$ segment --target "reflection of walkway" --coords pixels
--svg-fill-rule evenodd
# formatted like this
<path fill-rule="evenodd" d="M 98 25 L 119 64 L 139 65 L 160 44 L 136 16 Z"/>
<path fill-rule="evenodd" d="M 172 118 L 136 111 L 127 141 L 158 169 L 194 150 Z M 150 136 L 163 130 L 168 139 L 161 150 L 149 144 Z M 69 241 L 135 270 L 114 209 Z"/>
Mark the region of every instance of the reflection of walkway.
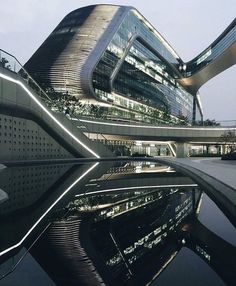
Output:
<path fill-rule="evenodd" d="M 193 220 L 188 224 L 184 225 L 183 229 L 186 237 L 186 246 L 196 253 L 200 257 L 216 272 L 227 285 L 235 285 L 236 277 L 236 249 L 235 247 L 218 236 L 203 225 L 197 220 Z"/>
<path fill-rule="evenodd" d="M 23 253 L 19 252 L 19 256 L 16 256 L 18 252 L 24 247 L 29 248 L 31 244 L 34 240 L 48 224 L 50 220 L 49 217 L 55 207 L 58 208 L 68 204 L 73 197 L 79 192 L 83 190 L 83 187 L 90 179 L 103 174 L 110 165 L 98 168 L 96 168 L 99 163 L 93 164 L 86 164 L 73 167 L 70 165 L 65 165 L 66 173 L 61 172 L 60 174 L 58 167 L 55 177 L 56 181 L 45 190 L 46 182 L 41 185 L 35 180 L 35 176 L 29 177 L 25 176 L 21 176 L 18 185 L 25 185 L 30 182 L 30 178 L 32 179 L 32 185 L 29 186 L 31 190 L 35 190 L 35 185 L 39 186 L 38 192 L 39 194 L 39 198 L 28 206 L 23 208 L 17 212 L 7 213 L 4 217 L 0 216 L 1 222 L 0 245 L 0 279 L 10 272 L 14 270 L 15 265 L 21 257 Z M 42 166 L 40 166 L 40 173 L 43 177 L 45 173 Z M 1 264 L 5 262 L 8 267 L 1 269 Z M 15 174 L 13 170 L 10 183 Z M 45 166 L 46 172 L 48 172 L 48 166 Z M 42 194 L 39 192 L 41 191 L 40 187 L 42 187 Z"/>
<path fill-rule="evenodd" d="M 189 175 L 192 179 L 202 187 L 206 193 L 218 206 L 234 225 L 236 225 L 235 221 L 236 213 L 236 162 L 225 162 L 218 159 L 190 159 L 186 158 L 160 159 L 158 158 L 157 160 L 162 163 L 167 164 L 181 171 L 185 174 Z"/>

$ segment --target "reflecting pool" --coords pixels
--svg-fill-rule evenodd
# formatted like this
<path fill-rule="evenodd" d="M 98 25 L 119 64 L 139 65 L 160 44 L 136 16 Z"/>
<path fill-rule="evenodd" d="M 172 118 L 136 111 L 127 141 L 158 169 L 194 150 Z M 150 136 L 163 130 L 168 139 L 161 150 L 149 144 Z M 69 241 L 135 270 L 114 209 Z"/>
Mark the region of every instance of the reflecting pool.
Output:
<path fill-rule="evenodd" d="M 208 191 L 204 190 L 189 177 L 170 167 L 151 162 L 109 162 L 98 162 L 79 164 L 40 165 L 4 168 L 0 172 L 0 257 L 0 285 L 46 285 L 153 285 L 235 285 L 236 273 L 236 243 L 235 220 L 226 217 L 228 211 L 208 197 Z"/>

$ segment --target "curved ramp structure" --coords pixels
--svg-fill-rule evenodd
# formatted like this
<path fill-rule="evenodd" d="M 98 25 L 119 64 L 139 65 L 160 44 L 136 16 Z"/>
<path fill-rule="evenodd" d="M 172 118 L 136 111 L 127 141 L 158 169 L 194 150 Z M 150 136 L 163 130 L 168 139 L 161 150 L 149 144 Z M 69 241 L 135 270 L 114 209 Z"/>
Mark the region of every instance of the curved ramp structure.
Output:
<path fill-rule="evenodd" d="M 124 139 L 131 140 L 140 140 L 159 141 L 157 140 L 180 142 L 194 142 L 217 143 L 223 134 L 224 135 L 227 131 L 236 132 L 236 126 L 229 127 L 211 126 L 202 127 L 186 126 L 157 126 L 149 124 L 145 124 L 113 121 L 92 119 L 80 119 L 80 122 L 83 122 L 86 127 L 90 130 L 91 134 L 95 134 L 98 132 L 104 135 L 107 140 L 120 140 Z"/>
<path fill-rule="evenodd" d="M 236 64 L 236 19 L 235 19 L 216 40 L 206 49 L 195 58 L 187 63 L 186 64 L 186 69 L 184 73 L 184 77 L 179 81 L 192 93 L 196 93 L 200 87 L 212 78 L 227 69 Z"/>
<path fill-rule="evenodd" d="M 102 144 L 91 142 L 64 114 L 57 114 L 51 111 L 47 106 L 19 75 L 8 70 L 0 67 L 0 114 L 1 123 L 0 127 L 2 132 L 0 134 L 1 138 L 0 143 L 1 150 L 5 150 L 0 154 L 0 160 L 6 160 L 43 159 L 49 159 L 77 157 L 93 157 L 100 158 L 100 155 L 105 156 L 110 153 Z"/>

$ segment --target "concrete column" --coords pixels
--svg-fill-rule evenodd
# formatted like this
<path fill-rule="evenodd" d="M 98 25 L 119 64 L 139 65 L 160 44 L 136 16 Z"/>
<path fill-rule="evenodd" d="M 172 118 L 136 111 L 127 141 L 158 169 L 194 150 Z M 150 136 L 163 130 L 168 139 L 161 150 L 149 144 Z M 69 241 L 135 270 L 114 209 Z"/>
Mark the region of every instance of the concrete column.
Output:
<path fill-rule="evenodd" d="M 189 144 L 187 143 L 176 143 L 176 157 L 179 158 L 184 158 L 188 156 L 189 152 Z"/>

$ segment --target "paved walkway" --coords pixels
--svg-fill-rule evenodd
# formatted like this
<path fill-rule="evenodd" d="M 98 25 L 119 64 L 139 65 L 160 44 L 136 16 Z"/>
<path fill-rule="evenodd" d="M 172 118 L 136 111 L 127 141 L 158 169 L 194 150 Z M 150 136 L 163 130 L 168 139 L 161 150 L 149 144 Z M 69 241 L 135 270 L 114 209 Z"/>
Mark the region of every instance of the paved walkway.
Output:
<path fill-rule="evenodd" d="M 189 176 L 200 185 L 203 189 L 216 203 L 219 207 L 225 209 L 224 213 L 229 217 L 231 221 L 235 221 L 236 213 L 236 161 L 222 161 L 217 158 L 166 158 L 164 159 L 160 159 L 160 163 L 168 164 L 173 167 Z"/>
<path fill-rule="evenodd" d="M 186 166 L 190 166 L 199 170 L 210 176 L 211 176 L 225 184 L 236 190 L 236 161 L 232 160 L 233 161 L 228 161 L 222 160 L 219 158 L 178 158 L 174 160 Z"/>

